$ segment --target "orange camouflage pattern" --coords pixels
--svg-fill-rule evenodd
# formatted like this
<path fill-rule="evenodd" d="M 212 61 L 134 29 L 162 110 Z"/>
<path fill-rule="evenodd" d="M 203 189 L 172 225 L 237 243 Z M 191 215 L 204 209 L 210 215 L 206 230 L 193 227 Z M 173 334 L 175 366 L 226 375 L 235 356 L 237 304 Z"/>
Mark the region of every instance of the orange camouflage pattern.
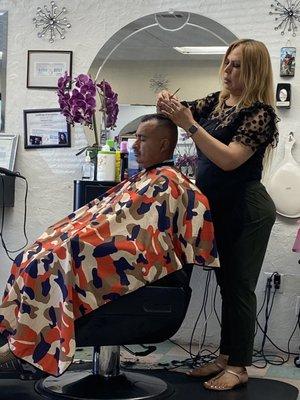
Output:
<path fill-rule="evenodd" d="M 163 166 L 142 172 L 112 188 L 102 200 L 96 199 L 79 209 L 49 228 L 30 246 L 15 259 L 0 308 L 0 331 L 8 340 L 11 349 L 16 356 L 53 375 L 61 375 L 73 360 L 75 349 L 74 320 L 101 306 L 181 268 L 183 264 L 192 263 L 204 266 L 218 266 L 212 223 L 207 199 L 185 176 L 172 166 Z"/>

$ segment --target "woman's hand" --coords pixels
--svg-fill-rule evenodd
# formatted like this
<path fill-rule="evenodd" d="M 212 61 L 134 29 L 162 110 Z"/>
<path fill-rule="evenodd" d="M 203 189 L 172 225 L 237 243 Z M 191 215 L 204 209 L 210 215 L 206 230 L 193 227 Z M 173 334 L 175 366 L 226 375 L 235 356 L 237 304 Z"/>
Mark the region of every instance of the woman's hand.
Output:
<path fill-rule="evenodd" d="M 162 108 L 162 106 L 161 108 L 163 102 L 166 101 L 168 102 L 169 101 L 172 99 L 179 100 L 177 96 L 172 94 L 170 91 L 164 90 L 160 92 L 159 92 L 157 96 L 157 101 L 156 105 L 157 109 L 157 112 L 161 112 Z"/>
<path fill-rule="evenodd" d="M 191 110 L 180 103 L 178 99 L 175 99 L 175 96 L 169 100 L 161 99 L 160 104 L 160 112 L 169 118 L 178 126 L 185 130 L 189 130 L 188 129 L 191 125 L 196 123 L 193 117 Z"/>

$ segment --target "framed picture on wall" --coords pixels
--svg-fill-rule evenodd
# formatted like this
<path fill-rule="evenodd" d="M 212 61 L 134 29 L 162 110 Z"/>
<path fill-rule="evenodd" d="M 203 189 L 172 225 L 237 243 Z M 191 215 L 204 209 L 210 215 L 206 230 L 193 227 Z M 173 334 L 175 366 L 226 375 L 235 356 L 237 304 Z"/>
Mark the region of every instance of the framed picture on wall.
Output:
<path fill-rule="evenodd" d="M 11 171 L 13 171 L 14 167 L 17 149 L 19 135 L 15 134 L 0 134 L 0 167 L 5 168 Z"/>
<path fill-rule="evenodd" d="M 24 110 L 24 145 L 25 149 L 63 147 L 71 147 L 71 135 L 70 124 L 66 123 L 66 118 L 62 115 L 60 109 L 32 109 L 30 110 Z"/>
<path fill-rule="evenodd" d="M 296 52 L 296 48 L 294 47 L 283 47 L 282 49 L 281 47 L 280 58 L 280 75 L 281 77 L 285 76 L 289 76 L 293 77 L 295 74 L 295 68 Z"/>
<path fill-rule="evenodd" d="M 28 50 L 27 71 L 27 88 L 42 89 L 57 89 L 57 81 L 66 72 L 72 77 L 72 51 L 56 51 L 34 50 Z"/>

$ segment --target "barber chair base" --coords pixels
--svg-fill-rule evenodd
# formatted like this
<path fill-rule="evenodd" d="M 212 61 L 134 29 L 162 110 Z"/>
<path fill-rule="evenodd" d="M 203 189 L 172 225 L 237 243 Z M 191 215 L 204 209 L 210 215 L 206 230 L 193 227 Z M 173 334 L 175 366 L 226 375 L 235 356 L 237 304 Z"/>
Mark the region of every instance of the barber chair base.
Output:
<path fill-rule="evenodd" d="M 84 371 L 68 372 L 68 371 L 60 377 L 49 377 L 36 383 L 36 391 L 44 397 L 51 399 L 77 400 L 78 399 L 97 400 L 101 399 L 112 400 L 134 400 L 132 399 L 145 400 L 164 399 L 172 395 L 174 391 L 172 387 L 162 380 L 158 378 L 139 373 L 131 372 L 123 372 L 118 376 L 106 378 L 100 375 L 93 375 L 90 371 L 82 372 Z"/>

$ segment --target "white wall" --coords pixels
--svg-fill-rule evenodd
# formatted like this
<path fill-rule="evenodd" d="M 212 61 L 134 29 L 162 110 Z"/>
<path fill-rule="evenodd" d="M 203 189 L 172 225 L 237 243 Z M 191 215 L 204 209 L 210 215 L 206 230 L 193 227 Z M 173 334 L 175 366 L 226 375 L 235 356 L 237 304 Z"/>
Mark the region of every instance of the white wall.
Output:
<path fill-rule="evenodd" d="M 73 71 L 75 75 L 82 72 L 87 72 L 92 61 L 100 48 L 109 37 L 125 25 L 142 16 L 159 11 L 165 11 L 171 8 L 199 13 L 215 20 L 226 27 L 239 37 L 250 37 L 265 41 L 271 53 L 274 70 L 275 82 L 284 81 L 279 76 L 279 61 L 280 47 L 286 46 L 286 38 L 275 32 L 273 19 L 268 15 L 270 3 L 259 0 L 253 0 L 250 6 L 247 0 L 213 0 L 207 1 L 191 0 L 187 2 L 182 0 L 117 0 L 113 2 L 109 0 L 67 0 L 58 2 L 59 7 L 63 5 L 70 11 L 68 18 L 72 24 L 71 30 L 67 32 L 65 41 L 59 40 L 52 45 L 44 40 L 38 39 L 32 21 L 37 7 L 44 3 L 39 0 L 1 0 L 0 9 L 9 11 L 6 123 L 6 133 L 19 133 L 21 137 L 17 156 L 16 169 L 28 178 L 30 191 L 28 198 L 28 223 L 27 228 L 30 241 L 34 240 L 46 227 L 72 210 L 72 196 L 73 180 L 80 177 L 80 168 L 79 159 L 75 157 L 76 151 L 85 144 L 85 138 L 80 128 L 76 128 L 72 135 L 72 149 L 23 150 L 23 109 L 57 107 L 56 96 L 52 91 L 26 89 L 26 62 L 28 49 L 74 50 Z M 273 231 L 263 268 L 266 271 L 277 271 L 299 275 L 298 255 L 292 253 L 291 248 L 295 237 L 297 226 L 296 221 L 278 217 Z M 275 299 L 275 309 L 270 328 L 270 335 L 280 346 L 285 347 L 296 318 L 294 313 L 296 294 L 300 289 L 291 285 L 286 291 Z M 296 76 L 289 80 L 292 84 L 292 109 L 278 112 L 281 118 L 280 129 L 281 141 L 277 161 L 282 158 L 282 141 L 291 129 L 295 132 L 297 142 L 294 151 L 295 158 L 300 162 L 300 121 L 299 117 L 300 95 L 300 61 L 296 61 Z M 22 226 L 24 200 L 24 184 L 18 180 L 16 194 L 16 204 L 14 208 L 7 210 L 4 229 L 9 248 L 17 248 L 23 243 Z M 187 318 L 177 337 L 187 343 L 200 306 L 206 272 L 197 269 L 193 275 L 193 298 Z M 1 248 L 0 286 L 3 288 L 10 267 L 10 263 Z M 209 329 L 209 340 L 215 343 L 218 339 L 218 329 L 213 321 Z M 264 278 L 262 275 L 258 287 L 258 302 L 261 303 Z M 300 341 L 298 331 L 290 347 L 295 350 Z M 299 45 L 299 36 L 291 41 L 291 45 Z"/>
<path fill-rule="evenodd" d="M 214 92 L 219 86 L 219 73 L 218 75 L 220 61 L 189 61 L 148 61 L 144 62 L 128 61 L 112 61 L 107 63 L 102 71 L 101 75 L 108 81 L 113 83 L 113 88 L 118 94 L 119 102 L 129 104 L 155 104 L 156 94 L 150 86 L 150 80 L 157 74 L 165 77 L 168 81 L 168 89 L 173 92 L 180 88 L 179 96 L 183 99 L 192 99 L 204 97 L 209 93 Z"/>

